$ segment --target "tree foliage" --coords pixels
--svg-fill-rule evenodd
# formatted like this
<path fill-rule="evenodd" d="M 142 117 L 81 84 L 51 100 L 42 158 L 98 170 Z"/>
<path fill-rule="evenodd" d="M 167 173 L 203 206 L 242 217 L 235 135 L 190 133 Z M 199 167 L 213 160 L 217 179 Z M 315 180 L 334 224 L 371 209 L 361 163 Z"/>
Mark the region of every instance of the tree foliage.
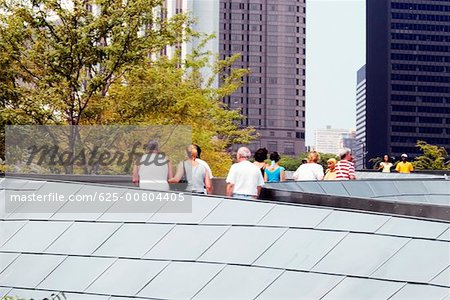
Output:
<path fill-rule="evenodd" d="M 209 162 L 213 171 L 216 176 L 222 176 L 226 174 L 231 163 L 231 157 L 225 152 L 231 145 L 249 143 L 255 132 L 253 128 L 239 129 L 239 122 L 242 118 L 238 111 L 228 109 L 221 101 L 223 97 L 235 91 L 241 84 L 242 78 L 248 71 L 229 68 L 238 56 L 216 62 L 213 68 L 218 72 L 226 67 L 230 73 L 222 78 L 222 84 L 220 88 L 213 88 L 211 78 L 203 78 L 200 73 L 207 64 L 209 54 L 196 51 L 185 59 L 175 56 L 171 59 L 163 58 L 156 61 L 149 60 L 140 66 L 135 68 L 124 76 L 124 82 L 117 82 L 113 84 L 104 106 L 100 107 L 93 106 L 94 112 L 90 115 L 103 124 L 126 124 L 191 125 L 193 134 L 192 141 L 202 146 L 202 157 Z"/>
<path fill-rule="evenodd" d="M 44 124 L 48 123 L 78 125 L 82 119 L 85 111 L 93 99 L 98 99 L 106 95 L 111 84 L 122 77 L 123 73 L 144 61 L 149 55 L 157 53 L 168 45 L 174 45 L 183 41 L 188 35 L 189 21 L 186 16 L 181 14 L 169 19 L 163 18 L 153 11 L 161 4 L 161 0 L 131 0 L 125 1 L 103 0 L 75 0 L 71 1 L 45 0 L 22 1 L 18 0 L 0 0 L 0 8 L 4 13 L 0 15 L 0 53 L 3 53 L 0 63 L 9 64 L 10 70 L 4 83 L 2 94 L 7 94 L 5 100 L 6 114 L 16 112 L 12 117 L 21 118 L 28 123 Z"/>
<path fill-rule="evenodd" d="M 420 150 L 424 154 L 416 157 L 413 163 L 415 169 L 420 170 L 446 170 L 450 169 L 450 164 L 446 161 L 448 154 L 445 148 L 438 146 L 429 144 L 424 141 L 419 140 L 416 145 Z"/>
<path fill-rule="evenodd" d="M 247 74 L 247 70 L 231 68 L 237 56 L 216 61 L 210 66 L 211 53 L 202 52 L 202 45 L 185 58 L 175 54 L 171 59 L 161 54 L 167 46 L 178 46 L 189 38 L 201 36 L 190 29 L 192 21 L 187 15 L 180 14 L 168 19 L 161 8 L 162 0 L 130 0 L 124 1 L 102 0 L 75 0 L 71 1 L 49 0 L 0 0 L 0 37 L 0 123 L 3 129 L 5 124 L 58 124 L 81 125 L 91 124 L 170 125 L 192 125 L 194 141 L 202 146 L 205 160 L 210 162 L 216 175 L 224 175 L 232 161 L 225 151 L 234 143 L 248 143 L 254 135 L 254 129 L 240 129 L 238 125 L 242 117 L 238 111 L 229 110 L 222 102 L 222 98 L 234 92 L 242 83 L 242 77 Z M 203 78 L 201 70 L 206 67 L 212 67 L 214 75 L 210 78 Z M 221 87 L 213 87 L 214 77 L 221 73 Z"/>

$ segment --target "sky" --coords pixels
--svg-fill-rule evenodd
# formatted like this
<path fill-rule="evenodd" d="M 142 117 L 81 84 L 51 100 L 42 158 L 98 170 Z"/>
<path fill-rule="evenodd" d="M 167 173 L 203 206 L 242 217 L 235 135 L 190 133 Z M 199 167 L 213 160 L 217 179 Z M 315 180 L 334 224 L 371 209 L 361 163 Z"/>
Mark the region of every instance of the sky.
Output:
<path fill-rule="evenodd" d="M 329 125 L 333 128 L 355 129 L 356 73 L 359 68 L 365 64 L 365 0 L 307 0 L 306 8 L 306 145 L 313 145 L 314 139 L 314 130 L 322 129 Z"/>

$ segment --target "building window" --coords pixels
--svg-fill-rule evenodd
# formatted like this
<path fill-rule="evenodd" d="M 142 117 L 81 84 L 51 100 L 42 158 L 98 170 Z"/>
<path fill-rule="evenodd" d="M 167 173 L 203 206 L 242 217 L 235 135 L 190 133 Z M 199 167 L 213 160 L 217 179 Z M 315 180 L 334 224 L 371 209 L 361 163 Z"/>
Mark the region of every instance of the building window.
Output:
<path fill-rule="evenodd" d="M 261 77 L 255 76 L 250 76 L 249 79 L 249 83 L 261 83 Z"/>
<path fill-rule="evenodd" d="M 249 25 L 248 28 L 248 30 L 255 31 L 262 31 L 262 26 L 260 25 Z M 244 28 L 241 29 L 244 30 Z M 242 26 L 244 26 L 243 24 Z"/>
<path fill-rule="evenodd" d="M 248 89 L 248 93 L 253 94 L 261 94 L 261 88 L 257 87 L 251 87 L 249 88 Z"/>
<path fill-rule="evenodd" d="M 252 10 L 262 10 L 262 5 L 260 4 L 249 4 L 249 9 Z"/>
<path fill-rule="evenodd" d="M 256 62 L 261 63 L 262 61 L 262 60 L 261 56 L 250 55 L 248 58 L 248 61 L 251 62 Z"/>
<path fill-rule="evenodd" d="M 268 141 L 267 145 L 267 149 L 269 152 L 273 152 L 277 151 L 277 142 L 275 141 Z"/>
<path fill-rule="evenodd" d="M 270 131 L 269 134 L 272 138 L 273 137 L 275 136 L 275 132 L 274 131 Z"/>
<path fill-rule="evenodd" d="M 278 20 L 278 15 L 268 15 L 267 18 L 268 21 L 271 22 L 277 22 Z"/>
<path fill-rule="evenodd" d="M 293 155 L 295 154 L 295 146 L 294 142 L 284 142 L 284 154 Z"/>

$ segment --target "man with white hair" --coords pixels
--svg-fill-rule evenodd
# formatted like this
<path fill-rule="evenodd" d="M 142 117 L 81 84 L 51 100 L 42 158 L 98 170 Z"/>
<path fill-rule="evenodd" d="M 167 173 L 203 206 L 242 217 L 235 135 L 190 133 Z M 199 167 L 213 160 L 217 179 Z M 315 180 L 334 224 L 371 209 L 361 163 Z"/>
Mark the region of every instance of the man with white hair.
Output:
<path fill-rule="evenodd" d="M 339 160 L 335 166 L 336 180 L 354 180 L 356 179 L 354 163 L 352 162 L 353 160 L 352 154 L 350 149 L 346 148 L 344 148 L 339 154 L 340 158 L 340 162 Z"/>
<path fill-rule="evenodd" d="M 252 156 L 250 150 L 246 147 L 240 147 L 237 152 L 237 163 L 232 165 L 226 179 L 227 185 L 226 191 L 228 196 L 247 199 L 256 199 L 261 191 L 261 187 L 265 184 L 260 170 L 257 166 L 247 160 Z"/>

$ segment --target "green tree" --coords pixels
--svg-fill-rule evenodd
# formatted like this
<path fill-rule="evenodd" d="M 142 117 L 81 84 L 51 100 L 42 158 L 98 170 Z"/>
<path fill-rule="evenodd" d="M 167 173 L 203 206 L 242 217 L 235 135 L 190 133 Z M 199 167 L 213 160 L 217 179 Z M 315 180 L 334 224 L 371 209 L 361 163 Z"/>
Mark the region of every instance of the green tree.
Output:
<path fill-rule="evenodd" d="M 2 76 L 1 91 L 4 104 L 2 114 L 11 118 L 23 117 L 27 123 L 46 124 L 51 123 L 76 125 L 82 123 L 86 110 L 94 100 L 98 101 L 108 93 L 109 88 L 114 81 L 119 80 L 130 67 L 140 64 L 150 55 L 158 53 L 166 46 L 178 44 L 190 36 L 189 26 L 190 22 L 186 15 L 180 14 L 168 19 L 154 13 L 161 4 L 162 0 L 133 0 L 125 1 L 103 0 L 74 0 L 67 3 L 55 0 L 35 0 L 31 1 L 11 0 L 0 0 L 0 54 L 0 64 L 8 64 L 10 71 Z"/>
<path fill-rule="evenodd" d="M 300 165 L 302 161 L 302 159 L 298 157 L 286 156 L 283 155 L 279 163 L 279 165 L 283 167 L 288 171 L 295 171 Z"/>
<path fill-rule="evenodd" d="M 438 146 L 429 144 L 424 141 L 418 140 L 416 146 L 420 149 L 423 154 L 415 158 L 413 164 L 415 169 L 420 170 L 445 170 L 450 169 L 450 165 L 446 161 L 448 154 L 445 148 Z"/>
<path fill-rule="evenodd" d="M 238 125 L 242 117 L 238 111 L 231 110 L 221 103 L 222 98 L 234 92 L 242 83 L 242 78 L 248 71 L 231 67 L 237 56 L 216 61 L 212 67 L 215 73 L 221 75 L 221 85 L 218 89 L 212 86 L 213 78 L 202 78 L 200 69 L 208 67 L 211 54 L 201 52 L 201 46 L 183 60 L 177 54 L 171 59 L 160 55 L 166 46 L 176 46 L 190 38 L 201 36 L 190 29 L 192 21 L 187 15 L 179 14 L 171 18 L 166 18 L 164 12 L 154 14 L 160 8 L 163 0 L 134 0 L 124 1 L 102 0 L 73 0 L 73 7 L 56 0 L 0 0 L 0 58 L 0 93 L 2 104 L 0 111 L 0 124 L 67 124 L 72 125 L 95 124 L 134 124 L 191 125 L 193 129 L 193 141 L 201 145 L 206 159 L 211 161 L 216 174 L 223 175 L 231 160 L 225 151 L 232 143 L 249 143 L 255 132 L 253 128 L 241 129 Z"/>
<path fill-rule="evenodd" d="M 124 82 L 117 82 L 112 85 L 105 105 L 94 107 L 86 113 L 104 124 L 191 125 L 193 133 L 193 142 L 202 145 L 202 157 L 209 162 L 215 175 L 224 177 L 232 161 L 226 150 L 233 144 L 248 144 L 255 135 L 255 130 L 251 128 L 240 128 L 239 124 L 242 117 L 238 111 L 228 109 L 221 99 L 235 91 L 242 83 L 242 76 L 247 75 L 247 70 L 230 68 L 238 56 L 216 61 L 212 67 L 215 71 L 213 75 L 222 74 L 220 89 L 212 86 L 213 78 L 202 78 L 199 71 L 208 65 L 210 54 L 196 50 L 185 59 L 177 55 L 170 59 L 162 58 L 156 61 L 149 60 L 124 75 Z M 228 72 L 220 73 L 225 68 Z"/>

